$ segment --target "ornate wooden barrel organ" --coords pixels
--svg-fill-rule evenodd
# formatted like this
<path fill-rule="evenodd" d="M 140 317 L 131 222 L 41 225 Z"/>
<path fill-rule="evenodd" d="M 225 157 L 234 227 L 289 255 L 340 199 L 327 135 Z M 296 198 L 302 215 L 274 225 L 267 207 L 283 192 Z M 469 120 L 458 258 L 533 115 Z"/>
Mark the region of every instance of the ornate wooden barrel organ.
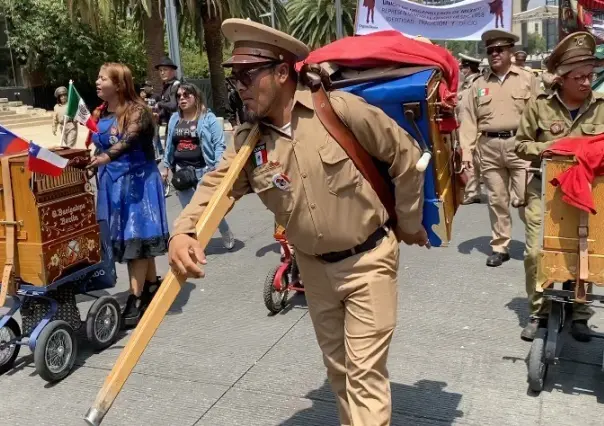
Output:
<path fill-rule="evenodd" d="M 96 216 L 95 199 L 85 171 L 82 167 L 67 166 L 60 178 L 30 172 L 27 167 L 27 152 L 9 157 L 1 165 L 8 164 L 8 174 L 4 169 L 0 175 L 0 265 L 6 263 L 7 243 L 7 226 L 15 226 L 16 245 L 13 270 L 16 281 L 38 286 L 47 286 L 77 270 L 101 262 L 100 235 Z M 89 151 L 84 149 L 60 149 L 54 151 L 65 158 L 85 163 L 89 156 Z M 11 197 L 13 210 L 8 216 L 13 216 L 13 220 L 7 219 L 7 205 L 10 201 Z M 7 197 L 6 185 L 11 185 L 12 195 Z"/>

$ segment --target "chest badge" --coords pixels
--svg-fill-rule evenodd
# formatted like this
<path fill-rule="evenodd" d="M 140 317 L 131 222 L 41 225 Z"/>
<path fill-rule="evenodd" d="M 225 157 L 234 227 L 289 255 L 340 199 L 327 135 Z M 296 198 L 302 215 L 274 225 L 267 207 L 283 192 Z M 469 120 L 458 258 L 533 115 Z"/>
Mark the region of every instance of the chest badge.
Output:
<path fill-rule="evenodd" d="M 268 162 L 266 144 L 260 144 L 262 145 L 258 145 L 254 148 L 253 155 L 253 162 L 255 167 L 259 167 L 263 165 Z"/>
<path fill-rule="evenodd" d="M 112 145 L 116 144 L 118 141 L 118 137 L 114 135 L 111 135 L 109 139 L 109 143 Z"/>
<path fill-rule="evenodd" d="M 277 173 L 279 174 L 275 174 L 272 178 L 272 181 L 275 187 L 281 190 L 286 191 L 290 189 L 291 187 L 291 181 L 289 177 L 283 173 Z"/>
<path fill-rule="evenodd" d="M 112 126 L 110 130 L 110 134 L 113 136 L 116 136 L 118 132 L 118 131 L 117 127 L 113 126 Z"/>
<path fill-rule="evenodd" d="M 550 127 L 550 131 L 553 135 L 557 135 L 563 132 L 564 128 L 564 127 L 561 123 L 557 122 L 554 122 Z"/>
<path fill-rule="evenodd" d="M 190 128 L 191 131 L 195 131 L 196 130 L 196 126 L 195 125 L 191 125 Z"/>
<path fill-rule="evenodd" d="M 489 88 L 482 88 L 484 89 L 479 89 L 477 93 L 478 95 L 478 97 L 488 96 L 490 92 L 489 93 Z"/>

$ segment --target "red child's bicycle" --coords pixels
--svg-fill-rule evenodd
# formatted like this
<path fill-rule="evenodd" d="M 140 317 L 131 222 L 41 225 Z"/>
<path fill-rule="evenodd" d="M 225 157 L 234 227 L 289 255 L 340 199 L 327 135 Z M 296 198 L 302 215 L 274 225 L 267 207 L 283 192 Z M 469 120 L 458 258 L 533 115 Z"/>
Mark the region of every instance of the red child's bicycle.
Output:
<path fill-rule="evenodd" d="M 264 302 L 267 309 L 274 314 L 278 313 L 284 309 L 288 302 L 288 296 L 290 291 L 299 292 L 304 292 L 304 289 L 296 262 L 295 256 L 290 247 L 285 236 L 285 230 L 282 226 L 277 226 L 274 237 L 281 247 L 281 259 L 280 264 L 273 268 L 267 276 L 264 286 L 263 295 Z"/>

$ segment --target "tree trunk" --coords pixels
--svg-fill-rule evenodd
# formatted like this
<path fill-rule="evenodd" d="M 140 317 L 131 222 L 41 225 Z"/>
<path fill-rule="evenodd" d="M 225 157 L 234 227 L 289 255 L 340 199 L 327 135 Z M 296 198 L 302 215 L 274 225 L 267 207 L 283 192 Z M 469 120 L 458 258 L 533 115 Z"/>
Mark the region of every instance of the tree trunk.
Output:
<path fill-rule="evenodd" d="M 222 66 L 223 58 L 223 36 L 221 30 L 221 21 L 217 18 L 209 18 L 204 15 L 203 20 L 204 36 L 210 74 L 213 103 L 212 108 L 217 116 L 222 117 L 226 117 L 227 94 L 226 89 L 225 74 Z"/>
<path fill-rule="evenodd" d="M 162 90 L 162 82 L 158 72 L 154 67 L 162 58 L 165 54 L 164 37 L 164 23 L 160 14 L 159 1 L 152 1 L 152 13 L 150 17 L 145 14 L 143 19 L 144 33 L 144 43 L 147 56 L 147 74 L 146 79 L 152 82 L 154 89 L 154 93 L 159 95 Z M 141 84 L 144 82 L 136 82 Z"/>

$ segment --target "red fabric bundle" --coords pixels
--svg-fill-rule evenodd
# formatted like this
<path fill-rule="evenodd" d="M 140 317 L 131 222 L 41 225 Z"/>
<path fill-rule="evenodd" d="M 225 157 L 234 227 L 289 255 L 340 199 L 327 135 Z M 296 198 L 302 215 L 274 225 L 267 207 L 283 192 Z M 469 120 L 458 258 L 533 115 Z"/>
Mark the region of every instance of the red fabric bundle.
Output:
<path fill-rule="evenodd" d="M 597 213 L 594 205 L 591 188 L 593 181 L 596 176 L 604 175 L 604 134 L 592 137 L 571 137 L 560 139 L 544 152 L 559 155 L 575 156 L 578 163 L 550 181 L 555 186 L 559 186 L 563 194 L 563 201 L 582 210 L 595 214 Z"/>
<path fill-rule="evenodd" d="M 340 65 L 356 68 L 368 68 L 386 66 L 397 64 L 408 64 L 414 66 L 437 66 L 443 73 L 444 83 L 439 84 L 440 99 L 444 103 L 443 107 L 453 110 L 457 102 L 457 93 L 459 74 L 459 65 L 457 61 L 448 50 L 439 46 L 412 39 L 396 31 L 388 30 L 372 33 L 367 35 L 346 37 L 312 51 L 305 61 L 298 63 L 296 68 L 298 72 L 304 63 L 310 63 L 333 62 Z M 449 132 L 458 127 L 455 119 L 451 117 L 440 122 L 441 131 Z"/>

